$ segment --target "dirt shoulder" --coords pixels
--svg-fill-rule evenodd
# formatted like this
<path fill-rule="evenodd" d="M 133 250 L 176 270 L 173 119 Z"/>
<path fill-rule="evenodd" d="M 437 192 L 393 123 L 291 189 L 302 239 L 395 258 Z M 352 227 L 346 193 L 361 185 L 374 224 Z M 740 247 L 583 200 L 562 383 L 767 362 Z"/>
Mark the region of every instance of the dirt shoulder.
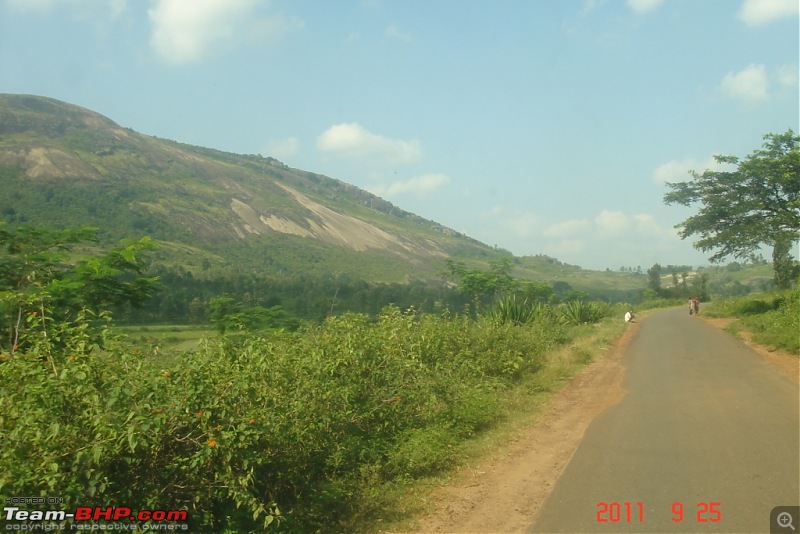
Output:
<path fill-rule="evenodd" d="M 449 484 L 434 490 L 429 499 L 431 513 L 417 518 L 414 533 L 481 533 L 524 532 L 532 525 L 542 505 L 572 457 L 589 425 L 602 411 L 620 401 L 626 392 L 622 387 L 624 375 L 622 359 L 627 347 L 636 335 L 639 325 L 635 323 L 630 325 L 610 349 L 605 357 L 588 365 L 563 389 L 554 395 L 542 410 L 543 415 L 532 425 L 520 430 L 505 447 L 479 462 L 464 466 L 454 475 Z M 789 354 L 769 350 L 756 344 L 745 334 L 743 340 L 768 362 L 797 383 L 799 378 L 797 358 Z M 717 328 L 727 327 L 728 320 L 702 318 Z"/>

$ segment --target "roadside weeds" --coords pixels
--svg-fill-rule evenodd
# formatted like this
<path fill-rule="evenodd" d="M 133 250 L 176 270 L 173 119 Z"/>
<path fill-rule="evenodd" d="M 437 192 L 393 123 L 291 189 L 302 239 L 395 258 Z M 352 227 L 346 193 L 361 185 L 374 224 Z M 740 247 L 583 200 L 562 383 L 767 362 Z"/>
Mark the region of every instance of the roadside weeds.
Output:
<path fill-rule="evenodd" d="M 638 331 L 638 323 L 607 323 L 601 328 L 548 355 L 548 364 L 531 387 L 512 398 L 508 420 L 467 446 L 462 464 L 452 472 L 407 488 L 407 517 L 375 526 L 384 525 L 378 532 L 405 533 L 522 532 L 530 526 L 563 470 L 567 466 L 591 421 L 603 410 L 621 400 L 625 393 L 621 385 L 624 372 L 621 362 L 625 349 Z"/>

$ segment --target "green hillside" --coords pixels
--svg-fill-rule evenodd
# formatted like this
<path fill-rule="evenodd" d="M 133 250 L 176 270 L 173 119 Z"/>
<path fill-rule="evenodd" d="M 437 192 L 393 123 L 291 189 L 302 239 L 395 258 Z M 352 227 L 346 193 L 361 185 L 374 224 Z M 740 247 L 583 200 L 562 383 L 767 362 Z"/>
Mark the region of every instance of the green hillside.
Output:
<path fill-rule="evenodd" d="M 99 227 L 108 240 L 145 235 L 176 245 L 165 249 L 165 259 L 192 269 L 205 262 L 222 269 L 227 265 L 267 272 L 294 270 L 317 272 L 322 257 L 325 271 L 350 272 L 373 281 L 405 281 L 412 272 L 418 277 L 435 277 L 440 258 L 451 256 L 480 258 L 496 255 L 490 247 L 405 211 L 369 193 L 338 180 L 290 168 L 271 158 L 230 154 L 141 135 L 91 111 L 51 99 L 19 95 L 0 95 L 0 214 L 9 223 L 50 224 L 58 226 L 85 224 Z M 192 245 L 194 251 L 189 255 L 185 245 Z"/>
<path fill-rule="evenodd" d="M 437 305 L 462 303 L 444 298 L 453 288 L 442 283 L 445 260 L 450 259 L 478 267 L 510 255 L 439 224 L 403 210 L 389 202 L 343 181 L 289 167 L 276 160 L 256 155 L 238 155 L 139 134 L 85 108 L 41 96 L 0 94 L 0 220 L 12 225 L 45 225 L 61 228 L 85 225 L 98 227 L 101 244 L 109 245 L 123 238 L 152 237 L 161 244 L 151 268 L 168 283 L 171 306 L 160 303 L 162 321 L 200 299 L 201 303 L 216 295 L 229 294 L 279 304 L 301 316 L 320 315 L 322 310 L 353 309 L 374 311 L 387 303 Z M 617 300 L 632 300 L 646 282 L 637 274 L 588 271 L 542 255 L 513 259 L 513 277 L 559 285 L 563 291 L 576 290 Z"/>

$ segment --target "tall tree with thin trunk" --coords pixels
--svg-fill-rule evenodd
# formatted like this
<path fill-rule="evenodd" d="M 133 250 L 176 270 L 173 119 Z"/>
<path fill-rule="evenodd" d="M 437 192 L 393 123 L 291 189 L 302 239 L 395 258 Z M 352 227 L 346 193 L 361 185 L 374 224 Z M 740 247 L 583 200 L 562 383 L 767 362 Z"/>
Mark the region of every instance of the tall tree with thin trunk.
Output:
<path fill-rule="evenodd" d="M 676 225 L 683 239 L 696 235 L 700 237 L 693 245 L 701 251 L 716 251 L 709 260 L 717 262 L 731 255 L 744 259 L 764 245 L 773 247 L 773 263 L 776 285 L 780 288 L 789 287 L 797 277 L 798 266 L 788 253 L 800 236 L 800 138 L 790 129 L 784 134 L 765 134 L 763 146 L 742 160 L 735 156 L 714 156 L 717 162 L 735 166 L 735 170 L 705 171 L 701 174 L 691 170 L 692 181 L 666 184 L 672 190 L 664 196 L 664 203 L 688 206 L 700 204 L 699 212 Z"/>

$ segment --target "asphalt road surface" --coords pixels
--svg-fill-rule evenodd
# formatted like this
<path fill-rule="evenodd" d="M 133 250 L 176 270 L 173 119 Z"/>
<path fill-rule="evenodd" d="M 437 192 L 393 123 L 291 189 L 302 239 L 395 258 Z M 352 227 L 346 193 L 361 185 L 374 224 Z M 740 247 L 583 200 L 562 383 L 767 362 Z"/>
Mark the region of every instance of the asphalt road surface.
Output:
<path fill-rule="evenodd" d="M 770 532 L 770 511 L 777 506 L 800 506 L 800 397 L 798 385 L 769 364 L 735 337 L 677 309 L 658 313 L 642 322 L 623 359 L 626 369 L 624 398 L 595 419 L 543 507 L 530 532 Z M 792 526 L 800 533 L 796 516 Z"/>

